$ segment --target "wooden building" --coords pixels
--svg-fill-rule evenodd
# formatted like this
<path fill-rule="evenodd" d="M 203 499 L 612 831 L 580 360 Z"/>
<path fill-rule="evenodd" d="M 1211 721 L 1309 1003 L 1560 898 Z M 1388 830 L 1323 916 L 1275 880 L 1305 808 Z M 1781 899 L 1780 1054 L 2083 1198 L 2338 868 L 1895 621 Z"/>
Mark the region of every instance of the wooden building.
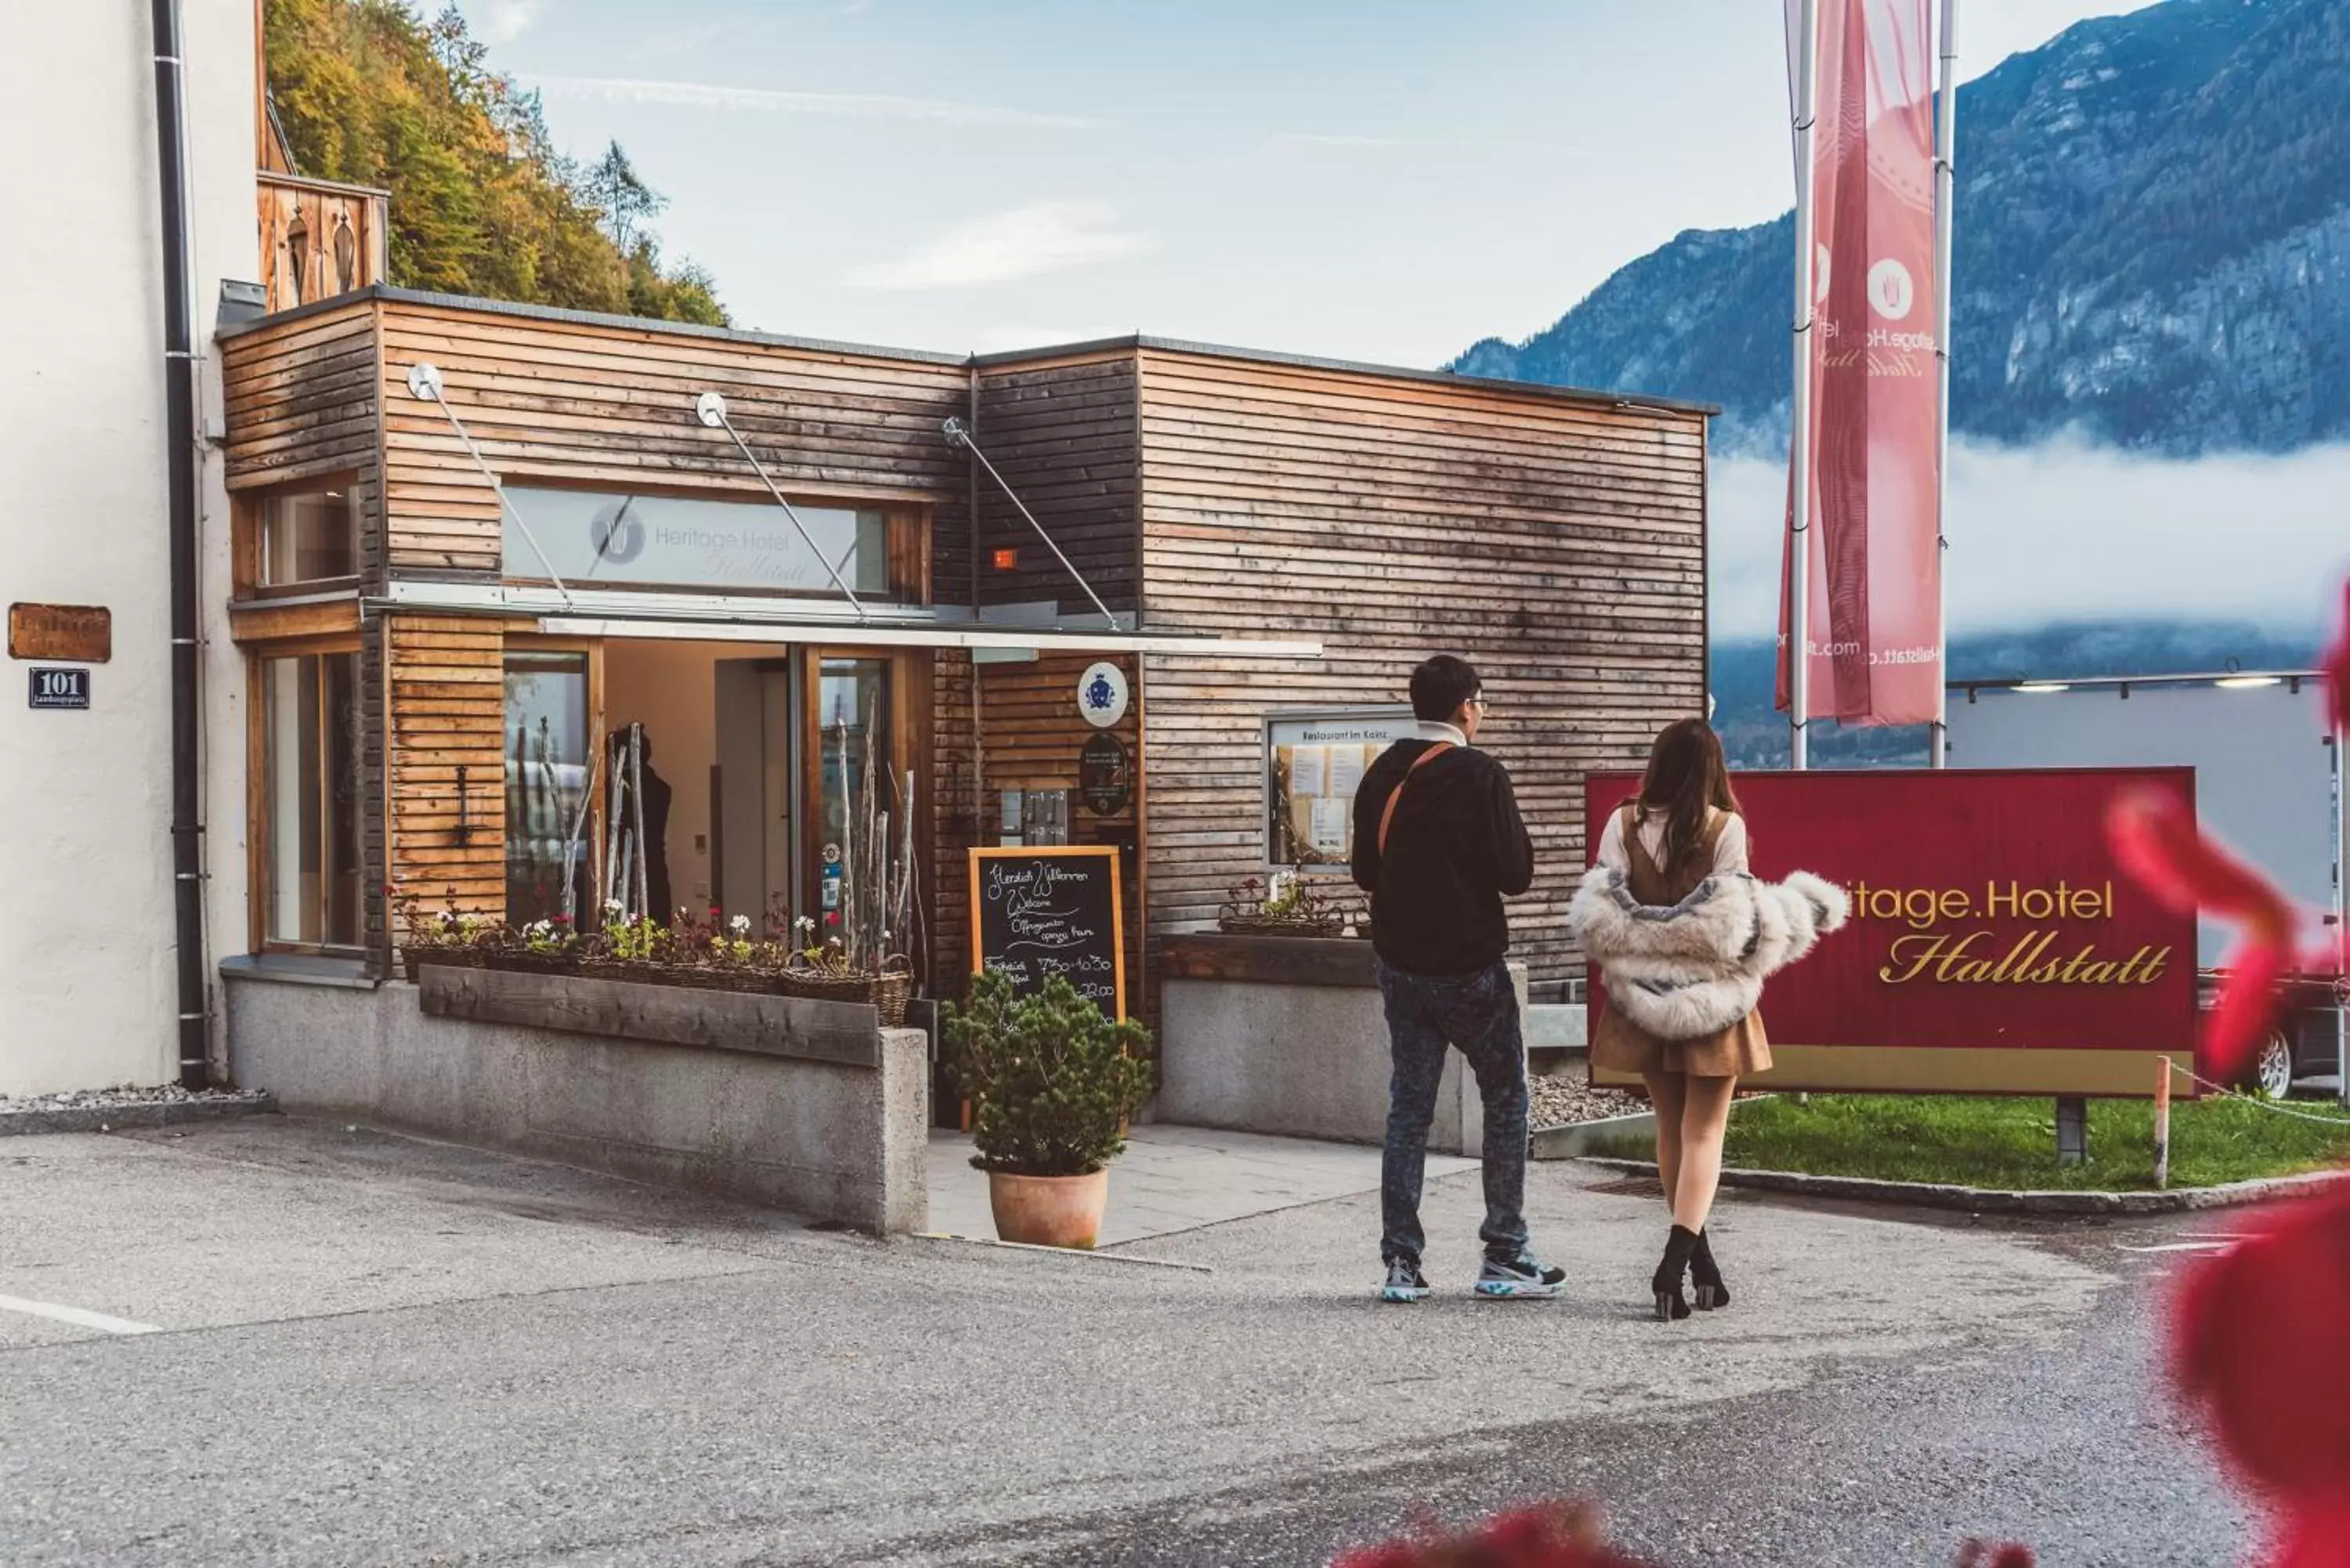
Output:
<path fill-rule="evenodd" d="M 1131 691 L 1117 733 L 1136 759 L 1128 798 L 1099 815 L 1072 798 L 1068 838 L 1127 847 L 1131 998 L 1149 1012 L 1151 939 L 1211 923 L 1231 884 L 1266 868 L 1266 714 L 1400 703 L 1410 666 L 1438 649 L 1476 660 L 1494 705 L 1483 739 L 1516 776 L 1542 870 L 1513 917 L 1538 989 L 1575 971 L 1563 910 L 1584 859 L 1577 793 L 1586 771 L 1636 763 L 1662 722 L 1705 709 L 1705 410 L 1687 405 L 1137 338 L 980 358 L 868 348 L 427 296 L 375 286 L 224 329 L 221 345 L 238 567 L 232 623 L 249 664 L 253 950 L 346 950 L 379 973 L 390 962 L 392 889 L 523 919 L 543 911 L 565 818 L 600 809 L 592 737 L 641 721 L 671 793 L 665 842 L 673 898 L 757 915 L 819 909 L 831 738 L 914 774 L 928 919 L 921 950 L 932 990 L 954 992 L 965 965 L 965 849 L 1002 832 L 1003 791 L 1075 790 L 1090 724 L 1075 701 L 1080 674 L 1108 660 Z"/>

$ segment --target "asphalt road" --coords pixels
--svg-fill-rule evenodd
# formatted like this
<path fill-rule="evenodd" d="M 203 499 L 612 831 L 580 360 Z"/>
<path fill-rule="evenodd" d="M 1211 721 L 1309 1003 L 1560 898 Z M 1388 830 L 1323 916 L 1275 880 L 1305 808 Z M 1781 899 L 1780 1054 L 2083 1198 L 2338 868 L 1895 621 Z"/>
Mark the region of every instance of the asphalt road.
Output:
<path fill-rule="evenodd" d="M 1537 1166 L 1528 1197 L 1539 1242 L 1575 1271 L 1568 1298 L 1550 1304 L 1471 1302 L 1475 1177 L 1438 1183 L 1429 1197 L 1436 1300 L 1409 1310 L 1373 1304 L 1375 1200 L 1345 1198 L 1137 1245 L 1154 1263 L 816 1233 L 779 1217 L 541 1166 L 328 1126 L 270 1120 L 135 1137 L 57 1137 L 0 1143 L 0 1296 L 99 1320 L 0 1308 L 0 1563 L 1317 1563 L 1426 1510 L 1454 1520 L 1530 1496 L 1603 1499 L 1624 1542 L 1670 1563 L 1941 1564 L 1970 1533 L 2032 1540 L 2048 1564 L 2226 1564 L 2243 1552 L 2245 1522 L 2174 1417 L 2148 1394 L 2158 1278 L 2225 1220 L 2017 1231 L 1740 1199 L 1715 1223 L 1739 1302 L 1729 1313 L 1670 1327 L 1648 1321 L 1641 1288 L 1663 1225 L 1656 1202 L 1577 1166 Z"/>

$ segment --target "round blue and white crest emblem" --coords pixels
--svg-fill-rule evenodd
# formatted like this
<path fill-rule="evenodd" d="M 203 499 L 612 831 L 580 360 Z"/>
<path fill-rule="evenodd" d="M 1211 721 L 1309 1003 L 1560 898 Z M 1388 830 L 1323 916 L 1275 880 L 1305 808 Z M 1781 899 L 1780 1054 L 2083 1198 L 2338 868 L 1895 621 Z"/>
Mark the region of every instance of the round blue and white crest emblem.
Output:
<path fill-rule="evenodd" d="M 1078 683 L 1077 699 L 1079 712 L 1092 726 L 1107 729 L 1118 723 L 1125 715 L 1128 705 L 1128 686 L 1124 671 L 1113 663 L 1097 662 L 1085 671 Z"/>

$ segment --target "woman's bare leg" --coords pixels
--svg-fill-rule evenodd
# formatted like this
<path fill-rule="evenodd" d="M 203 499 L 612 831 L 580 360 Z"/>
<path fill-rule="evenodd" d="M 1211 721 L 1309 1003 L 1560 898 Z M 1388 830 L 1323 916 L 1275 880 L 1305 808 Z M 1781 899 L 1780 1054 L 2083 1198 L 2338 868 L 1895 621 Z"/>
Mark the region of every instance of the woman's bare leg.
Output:
<path fill-rule="evenodd" d="M 1681 1113 L 1677 1181 L 1668 1189 L 1672 1200 L 1674 1223 L 1692 1232 L 1703 1231 L 1713 1202 L 1721 1168 L 1727 1118 L 1738 1080 L 1733 1076 L 1690 1076 L 1681 1080 Z M 1659 1106 L 1659 1137 L 1661 1146 L 1664 1118 Z"/>
<path fill-rule="evenodd" d="M 1687 1083 L 1684 1075 L 1658 1071 L 1643 1075 L 1655 1118 L 1657 1158 L 1664 1198 L 1669 1209 L 1677 1210 L 1678 1181 L 1682 1165 L 1683 1126 Z"/>

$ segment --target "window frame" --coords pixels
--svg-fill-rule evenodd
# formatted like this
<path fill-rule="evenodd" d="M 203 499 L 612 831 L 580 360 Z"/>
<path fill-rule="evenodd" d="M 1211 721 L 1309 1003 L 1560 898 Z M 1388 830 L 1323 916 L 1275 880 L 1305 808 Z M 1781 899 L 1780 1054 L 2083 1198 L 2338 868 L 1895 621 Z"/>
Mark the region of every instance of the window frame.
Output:
<path fill-rule="evenodd" d="M 364 700 L 369 672 L 362 641 L 353 634 L 282 639 L 247 646 L 246 674 L 247 716 L 247 877 L 248 950 L 255 954 L 282 953 L 365 959 L 369 956 L 369 915 L 378 894 L 369 885 L 366 846 L 368 824 L 364 776 L 365 763 Z M 309 942 L 270 936 L 270 914 L 276 893 L 271 833 L 266 663 L 273 659 L 349 656 L 356 660 L 353 700 L 359 710 L 359 766 L 363 785 L 354 805 L 359 838 L 359 928 L 353 943 Z"/>
<path fill-rule="evenodd" d="M 253 604 L 289 598 L 324 598 L 347 595 L 356 599 L 361 586 L 366 522 L 365 477 L 359 470 L 342 470 L 235 492 L 232 509 L 233 602 Z M 270 503 L 339 489 L 345 492 L 351 513 L 353 570 L 348 574 L 279 584 L 266 583 L 266 518 Z"/>
<path fill-rule="evenodd" d="M 883 591 L 860 593 L 860 599 L 904 607 L 928 606 L 933 602 L 933 504 L 904 495 L 785 492 L 795 508 L 880 512 L 883 519 Z M 764 506 L 781 513 L 767 490 L 657 482 L 631 483 L 622 487 L 569 473 L 500 471 L 500 484 L 512 489 L 557 490 L 600 496 L 629 495 Z M 844 603 L 837 589 L 805 590 L 738 585 L 688 585 L 616 582 L 603 585 L 617 591 L 647 594 L 723 594 L 790 602 Z M 500 581 L 510 584 L 549 585 L 542 563 L 538 572 L 522 576 L 501 571 Z"/>
<path fill-rule="evenodd" d="M 501 690 L 507 661 L 517 656 L 575 656 L 584 659 L 586 721 L 591 763 L 597 755 L 606 722 L 604 691 L 604 639 L 510 632 L 504 639 L 500 657 Z M 605 767 L 591 764 L 587 781 L 587 814 L 582 835 L 591 847 L 601 840 L 605 811 Z M 501 864 L 504 868 L 507 832 L 501 826 Z M 502 719 L 501 756 L 507 740 Z M 512 922 L 515 913 L 509 904 L 504 910 L 505 918 Z M 504 886 L 511 888 L 511 874 L 508 870 Z"/>

